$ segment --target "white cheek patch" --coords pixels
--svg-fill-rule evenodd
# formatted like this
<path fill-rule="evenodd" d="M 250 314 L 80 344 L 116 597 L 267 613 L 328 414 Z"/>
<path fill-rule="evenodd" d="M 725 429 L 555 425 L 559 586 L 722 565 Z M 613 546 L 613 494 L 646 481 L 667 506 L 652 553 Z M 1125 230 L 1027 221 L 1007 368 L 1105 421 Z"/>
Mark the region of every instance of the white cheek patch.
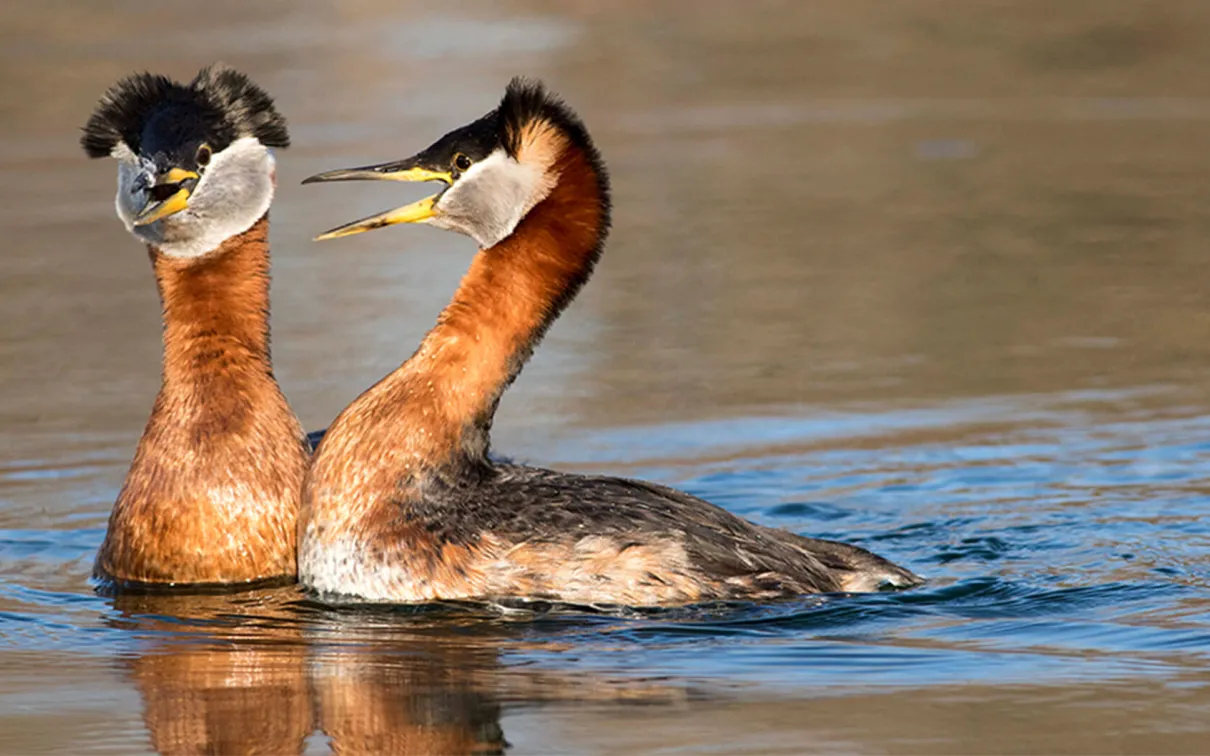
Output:
<path fill-rule="evenodd" d="M 224 241 L 247 230 L 267 212 L 274 196 L 275 162 L 271 152 L 255 138 L 247 137 L 234 141 L 225 149 L 214 154 L 189 199 L 187 209 L 146 226 L 134 227 L 131 222 L 145 203 L 145 193 L 132 191 L 132 183 L 143 169 L 136 161 L 121 160 L 119 167 L 119 186 L 116 204 L 118 214 L 132 234 L 171 256 L 185 258 L 199 257 L 217 249 Z"/>
<path fill-rule="evenodd" d="M 492 247 L 511 234 L 529 211 L 548 196 L 555 186 L 555 179 L 546 172 L 545 167 L 522 164 L 512 158 L 502 149 L 498 149 L 466 171 L 442 196 L 437 205 L 438 214 L 428 222 L 433 225 L 462 233 L 474 238 L 482 248 Z"/>
<path fill-rule="evenodd" d="M 136 191 L 133 187 L 136 179 L 147 170 L 142 166 L 131 152 L 130 159 L 121 159 L 118 169 L 118 188 L 115 200 L 116 212 L 128 231 L 137 234 L 132 222 L 143 206 L 145 194 L 141 189 Z"/>

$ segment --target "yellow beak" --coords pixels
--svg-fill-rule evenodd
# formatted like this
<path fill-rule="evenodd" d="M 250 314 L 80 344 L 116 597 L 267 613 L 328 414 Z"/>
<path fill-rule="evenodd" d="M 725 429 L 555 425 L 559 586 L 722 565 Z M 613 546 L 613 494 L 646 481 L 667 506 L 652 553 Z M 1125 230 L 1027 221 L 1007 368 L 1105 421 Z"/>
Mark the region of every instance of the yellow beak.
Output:
<path fill-rule="evenodd" d="M 440 194 L 436 194 L 405 206 L 372 216 L 337 227 L 315 237 L 315 241 L 326 240 L 348 236 L 391 225 L 403 223 L 423 223 L 434 216 L 434 205 Z"/>
<path fill-rule="evenodd" d="M 194 172 L 178 168 L 172 168 L 159 177 L 148 195 L 146 203 L 132 222 L 134 226 L 145 226 L 186 209 L 192 192 L 200 175 Z M 174 186 L 179 187 L 175 192 L 162 199 L 157 199 L 158 194 L 155 190 L 162 187 L 166 189 Z"/>
<path fill-rule="evenodd" d="M 453 184 L 454 179 L 451 173 L 433 170 L 417 166 L 410 160 L 362 168 L 336 170 L 314 175 L 304 180 L 302 184 L 337 181 L 368 180 L 413 182 L 440 181 L 448 186 Z M 315 237 L 315 241 L 344 237 L 387 226 L 403 223 L 424 223 L 437 214 L 435 206 L 441 193 L 437 193 L 411 204 L 337 227 Z"/>

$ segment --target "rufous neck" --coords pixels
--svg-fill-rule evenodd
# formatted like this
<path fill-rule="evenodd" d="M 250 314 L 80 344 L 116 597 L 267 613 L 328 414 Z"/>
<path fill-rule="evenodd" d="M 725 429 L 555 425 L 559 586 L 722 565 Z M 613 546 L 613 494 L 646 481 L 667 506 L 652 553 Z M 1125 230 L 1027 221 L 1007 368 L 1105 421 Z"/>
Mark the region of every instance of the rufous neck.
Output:
<path fill-rule="evenodd" d="M 463 439 L 462 448 L 486 450 L 486 434 L 500 396 L 521 370 L 537 342 L 586 281 L 600 253 L 607 221 L 603 183 L 585 154 L 576 147 L 568 147 L 555 165 L 560 177 L 551 194 L 528 213 L 511 235 L 491 248 L 480 250 L 451 301 L 412 358 L 391 378 L 410 384 L 424 380 L 428 394 L 439 404 L 436 415 L 449 427 L 483 435 L 479 441 Z"/>
<path fill-rule="evenodd" d="M 271 376 L 269 345 L 269 271 L 268 218 L 267 213 L 248 230 L 225 241 L 214 251 L 196 258 L 175 258 L 154 248 L 150 250 L 163 308 L 164 382 L 166 387 L 179 387 L 197 383 L 203 379 Z"/>

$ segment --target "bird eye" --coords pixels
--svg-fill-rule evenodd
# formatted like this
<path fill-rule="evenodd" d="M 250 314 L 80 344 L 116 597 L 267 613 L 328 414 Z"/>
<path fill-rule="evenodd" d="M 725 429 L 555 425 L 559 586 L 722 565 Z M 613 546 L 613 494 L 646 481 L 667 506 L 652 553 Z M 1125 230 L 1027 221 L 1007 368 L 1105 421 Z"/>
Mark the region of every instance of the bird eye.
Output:
<path fill-rule="evenodd" d="M 211 148 L 207 144 L 203 144 L 198 147 L 195 157 L 195 161 L 198 167 L 205 167 L 210 161 L 212 154 Z"/>
<path fill-rule="evenodd" d="M 455 168 L 461 171 L 467 171 L 472 165 L 472 160 L 464 154 L 459 153 L 454 156 L 453 163 Z"/>

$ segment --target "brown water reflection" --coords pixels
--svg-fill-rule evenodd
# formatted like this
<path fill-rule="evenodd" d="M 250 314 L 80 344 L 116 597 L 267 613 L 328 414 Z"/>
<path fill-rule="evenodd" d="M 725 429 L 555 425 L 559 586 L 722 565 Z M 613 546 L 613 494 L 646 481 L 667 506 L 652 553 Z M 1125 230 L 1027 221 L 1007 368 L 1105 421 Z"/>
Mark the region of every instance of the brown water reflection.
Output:
<path fill-rule="evenodd" d="M 562 1 L 209 3 L 51 0 L 0 6 L 0 593 L 0 752 L 490 752 L 507 739 L 516 753 L 781 752 L 1199 752 L 1207 741 L 1205 660 L 1196 649 L 1210 613 L 1203 484 L 1189 478 L 1204 461 L 1210 378 L 1210 214 L 1210 47 L 1210 5 L 1200 0 L 1008 0 L 701 1 L 660 3 Z M 84 159 L 76 137 L 98 94 L 117 77 L 142 67 L 183 77 L 217 58 L 247 70 L 279 99 L 297 145 L 279 155 L 280 189 L 274 208 L 274 354 L 278 379 L 306 425 L 316 429 L 412 350 L 470 260 L 466 240 L 424 228 L 382 232 L 323 246 L 308 242 L 317 231 L 412 197 L 376 185 L 323 192 L 298 180 L 323 169 L 403 156 L 489 108 L 513 73 L 542 76 L 583 114 L 613 171 L 617 224 L 598 274 L 505 399 L 495 430 L 499 449 L 522 457 L 694 483 L 718 500 L 779 524 L 870 538 L 946 582 L 987 577 L 1074 588 L 1164 579 L 1146 599 L 1072 597 L 1073 609 L 1018 648 L 1008 620 L 959 609 L 900 630 L 901 605 L 865 624 L 812 626 L 799 636 L 723 635 L 688 649 L 664 637 L 652 649 L 618 629 L 597 637 L 457 633 L 306 614 L 292 595 L 110 602 L 93 597 L 85 578 L 109 508 L 159 384 L 158 304 L 145 256 L 112 215 L 114 166 Z M 718 668 L 701 695 L 690 665 Z M 1012 684 L 994 685 L 978 666 L 1002 670 Z M 1172 531 L 1130 530 L 1179 520 Z M 991 607 L 1025 600 L 1010 590 Z"/>
<path fill-rule="evenodd" d="M 112 622 L 127 632 L 157 636 L 127 662 L 128 674 L 143 701 L 143 718 L 153 749 L 164 754 L 299 753 L 313 729 L 312 706 L 301 627 L 284 623 L 264 630 L 262 625 L 288 619 L 288 602 L 299 598 L 294 590 L 257 592 L 234 599 L 228 596 L 122 596 L 114 601 L 120 616 Z M 233 632 L 244 634 L 244 639 L 222 637 Z"/>
<path fill-rule="evenodd" d="M 315 695 L 322 731 L 330 740 L 332 752 L 344 754 L 503 754 L 507 744 L 499 724 L 500 706 L 490 696 L 451 676 L 449 672 L 465 669 L 460 658 L 452 664 L 436 658 L 427 658 L 419 664 L 413 662 L 401 668 L 392 657 L 362 656 L 354 651 L 341 660 L 325 659 L 324 672 L 315 681 Z"/>
<path fill-rule="evenodd" d="M 364 641 L 374 636 L 342 637 L 337 616 L 314 644 L 296 606 L 302 597 L 293 588 L 238 596 L 122 597 L 115 603 L 122 616 L 114 624 L 149 640 L 128 663 L 129 676 L 142 697 L 144 721 L 153 749 L 164 754 L 303 753 L 307 739 L 318 730 L 333 753 L 354 754 L 500 753 L 503 749 L 498 703 L 481 687 L 479 669 L 495 667 L 492 649 L 392 633 L 380 653 Z M 344 642 L 361 641 L 355 648 L 341 649 Z"/>
<path fill-rule="evenodd" d="M 323 752 L 346 754 L 502 754 L 508 745 L 501 724 L 501 701 L 603 703 L 665 705 L 685 702 L 684 692 L 664 683 L 578 675 L 568 672 L 508 669 L 499 658 L 504 649 L 571 647 L 552 638 L 530 643 L 516 639 L 525 625 L 484 624 L 485 619 L 452 615 L 432 620 L 360 610 L 327 613 L 305 603 L 295 588 L 255 591 L 234 596 L 124 596 L 116 599 L 112 625 L 140 639 L 139 649 L 121 665 L 142 699 L 142 717 L 153 749 L 162 754 L 303 753 L 313 733 Z M 27 743 L 46 743 L 43 735 Z"/>

